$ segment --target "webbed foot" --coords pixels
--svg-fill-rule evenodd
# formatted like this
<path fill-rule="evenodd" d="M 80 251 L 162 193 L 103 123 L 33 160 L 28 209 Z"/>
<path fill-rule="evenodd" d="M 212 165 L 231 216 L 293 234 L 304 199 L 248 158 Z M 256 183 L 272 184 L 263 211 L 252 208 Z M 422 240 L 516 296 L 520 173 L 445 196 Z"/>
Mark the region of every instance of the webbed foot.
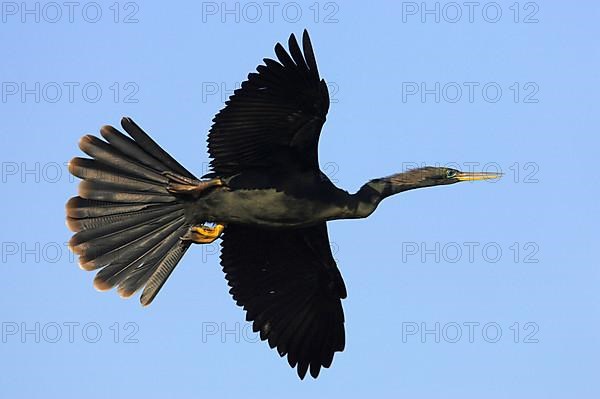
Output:
<path fill-rule="evenodd" d="M 213 227 L 210 227 L 202 225 L 196 226 L 192 226 L 188 231 L 181 239 L 194 242 L 194 243 L 203 244 L 211 243 L 217 239 L 223 232 L 225 228 L 225 224 L 217 224 Z"/>

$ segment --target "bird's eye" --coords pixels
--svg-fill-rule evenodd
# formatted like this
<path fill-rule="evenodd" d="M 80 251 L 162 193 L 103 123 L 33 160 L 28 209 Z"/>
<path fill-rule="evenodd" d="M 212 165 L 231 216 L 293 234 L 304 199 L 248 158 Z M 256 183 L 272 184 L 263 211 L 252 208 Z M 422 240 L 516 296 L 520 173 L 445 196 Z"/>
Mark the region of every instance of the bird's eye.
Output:
<path fill-rule="evenodd" d="M 448 178 L 452 178 L 456 177 L 457 173 L 456 171 L 452 170 L 448 170 L 446 174 L 447 179 Z"/>

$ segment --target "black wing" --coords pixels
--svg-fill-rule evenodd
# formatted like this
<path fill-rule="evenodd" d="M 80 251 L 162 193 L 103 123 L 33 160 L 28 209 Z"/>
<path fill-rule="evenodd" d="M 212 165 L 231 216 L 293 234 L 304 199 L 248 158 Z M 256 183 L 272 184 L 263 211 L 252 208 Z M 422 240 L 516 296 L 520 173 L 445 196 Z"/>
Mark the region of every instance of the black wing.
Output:
<path fill-rule="evenodd" d="M 254 167 L 302 167 L 318 169 L 318 140 L 329 106 L 329 95 L 325 81 L 320 79 L 315 58 L 308 34 L 306 29 L 303 34 L 303 54 L 293 33 L 289 39 L 289 54 L 279 42 L 275 47 L 275 52 L 279 61 L 264 58 L 265 65 L 259 65 L 256 73 L 250 73 L 247 80 L 236 90 L 226 103 L 226 107 L 215 116 L 208 137 L 208 146 L 213 172 L 221 176 L 234 174 Z"/>
<path fill-rule="evenodd" d="M 322 223 L 314 227 L 285 230 L 267 230 L 245 225 L 228 225 L 223 237 L 221 263 L 230 287 L 230 292 L 237 303 L 247 311 L 246 320 L 253 321 L 253 331 L 260 331 L 261 340 L 267 340 L 272 349 L 276 347 L 281 357 L 287 355 L 291 367 L 297 366 L 298 375 L 303 379 L 309 367 L 312 376 L 316 378 L 322 366 L 328 368 L 336 351 L 343 351 L 345 344 L 344 319 L 341 299 L 346 297 L 346 288 L 332 255 L 329 243 L 326 224 Z"/>

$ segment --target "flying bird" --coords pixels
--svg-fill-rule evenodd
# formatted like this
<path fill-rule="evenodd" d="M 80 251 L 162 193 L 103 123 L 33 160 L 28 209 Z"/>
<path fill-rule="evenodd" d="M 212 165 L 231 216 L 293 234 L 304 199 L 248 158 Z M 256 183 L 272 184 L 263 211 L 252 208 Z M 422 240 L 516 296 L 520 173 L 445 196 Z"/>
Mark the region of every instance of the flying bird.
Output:
<path fill-rule="evenodd" d="M 330 367 L 335 352 L 343 352 L 345 345 L 344 315 L 341 302 L 347 295 L 346 287 L 332 254 L 328 237 L 327 221 L 368 217 L 384 198 L 409 190 L 467 181 L 499 178 L 499 174 L 465 172 L 443 167 L 424 167 L 369 181 L 353 194 L 336 187 L 319 168 L 318 142 L 330 103 L 326 82 L 320 78 L 309 34 L 304 30 L 301 48 L 293 33 L 289 38 L 287 51 L 279 42 L 275 47 L 276 60 L 267 58 L 230 97 L 225 106 L 214 118 L 208 137 L 211 172 L 199 179 L 168 154 L 130 118 L 123 118 L 121 124 L 126 134 L 110 126 L 101 127 L 102 139 L 88 134 L 80 139 L 79 148 L 91 158 L 73 158 L 69 164 L 69 172 L 81 179 L 77 195 L 66 203 L 67 225 L 74 233 L 69 243 L 84 270 L 98 270 L 94 280 L 94 287 L 102 291 L 116 287 L 121 297 L 129 297 L 141 289 L 141 305 L 150 305 L 191 244 L 208 244 L 221 237 L 221 265 L 234 300 L 246 311 L 246 321 L 253 321 L 253 330 L 293 366 L 302 380 L 308 372 L 316 379 L 322 367 Z"/>

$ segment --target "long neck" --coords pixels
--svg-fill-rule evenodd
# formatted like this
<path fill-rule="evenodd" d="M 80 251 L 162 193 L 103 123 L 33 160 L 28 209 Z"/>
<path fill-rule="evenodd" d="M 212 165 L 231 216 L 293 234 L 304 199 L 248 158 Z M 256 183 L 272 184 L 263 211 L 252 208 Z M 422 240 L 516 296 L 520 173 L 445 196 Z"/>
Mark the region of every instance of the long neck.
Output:
<path fill-rule="evenodd" d="M 382 200 L 392 195 L 406 191 L 419 188 L 432 186 L 431 181 L 418 179 L 414 179 L 411 172 L 408 172 L 387 177 L 372 180 L 363 185 L 355 194 L 350 195 L 350 213 L 352 218 L 361 218 L 369 216 L 377 207 Z"/>

